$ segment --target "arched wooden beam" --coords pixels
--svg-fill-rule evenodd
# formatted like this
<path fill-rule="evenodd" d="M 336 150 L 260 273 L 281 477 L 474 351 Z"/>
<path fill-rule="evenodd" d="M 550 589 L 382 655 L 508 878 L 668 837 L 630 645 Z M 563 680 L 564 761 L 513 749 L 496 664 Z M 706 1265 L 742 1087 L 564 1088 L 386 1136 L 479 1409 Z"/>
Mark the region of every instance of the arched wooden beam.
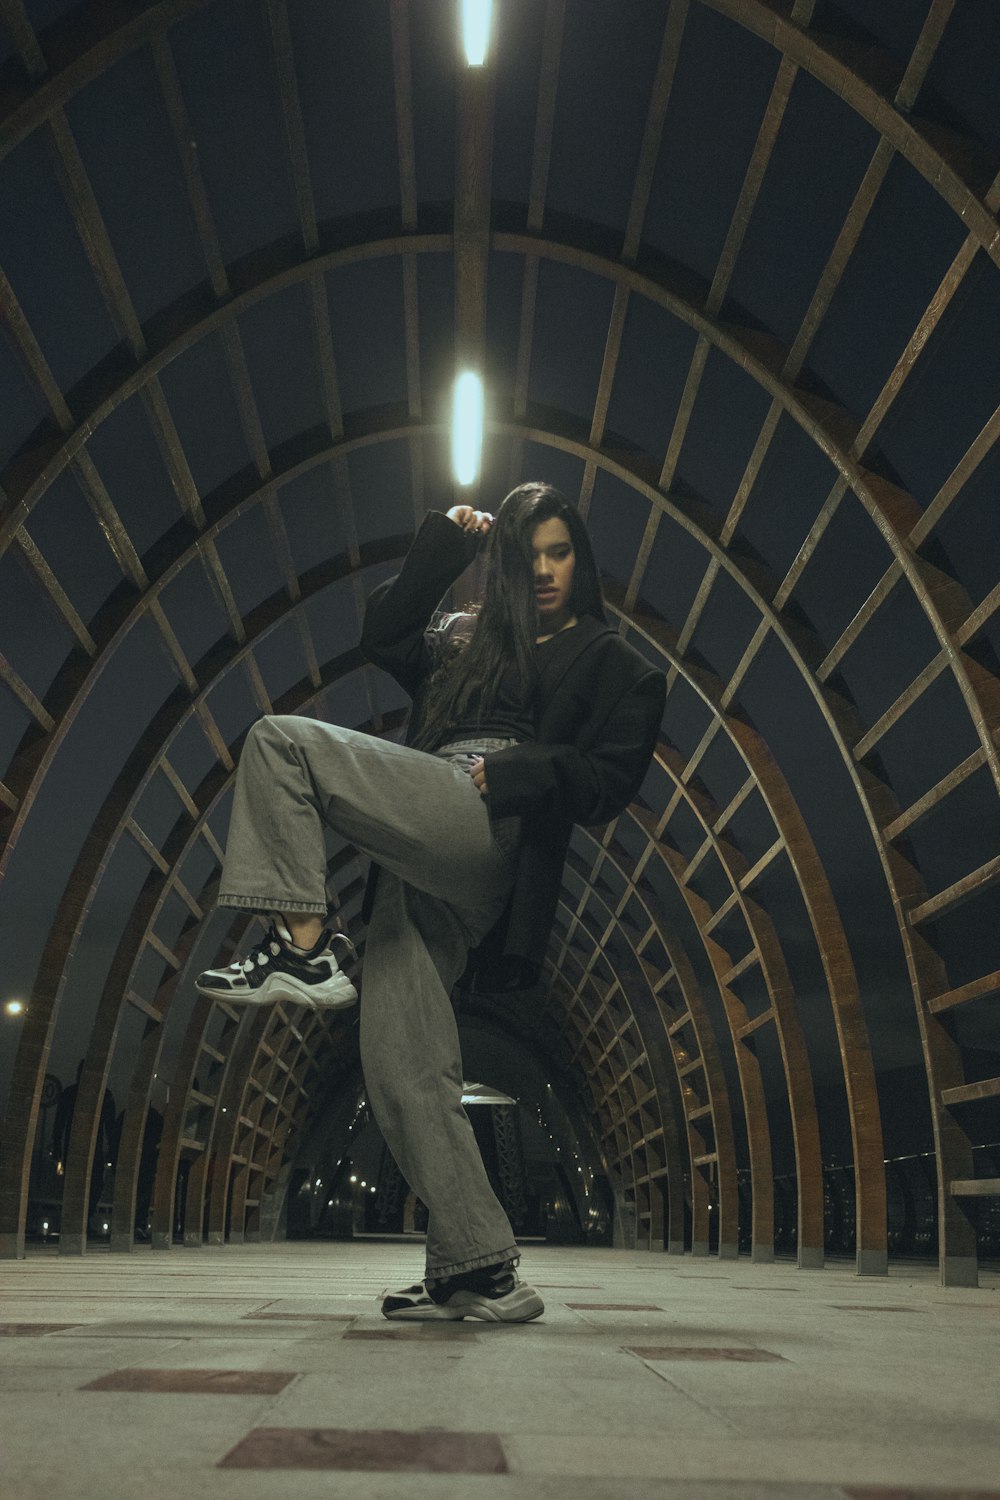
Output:
<path fill-rule="evenodd" d="M 566 448 L 568 446 L 570 451 L 577 449 L 581 446 L 569 442 L 569 440 L 556 438 L 551 434 L 544 435 L 534 431 L 533 436 L 542 441 L 547 440 L 558 446 Z M 645 491 L 649 488 L 642 480 L 637 483 L 634 475 L 623 473 L 618 476 L 624 478 L 628 482 L 632 482 L 634 487 L 638 487 Z M 601 461 L 604 466 L 613 470 L 615 466 L 602 454 Z M 947 988 L 946 982 L 939 982 L 934 993 L 938 993 Z M 954 1082 L 961 1084 L 962 1080 L 960 1075 Z M 968 1176 L 968 1172 L 955 1174 Z M 961 1147 L 961 1142 L 956 1143 Z"/>
<path fill-rule="evenodd" d="M 634 1078 L 635 1069 L 643 1060 L 650 1074 L 657 1111 L 649 1109 L 650 1102 L 636 1090 L 634 1099 L 625 1106 L 626 1124 L 633 1164 L 640 1152 L 645 1161 L 645 1172 L 640 1175 L 650 1196 L 649 1219 L 646 1226 L 646 1241 L 652 1249 L 664 1227 L 658 1215 L 659 1206 L 652 1197 L 652 1183 L 665 1170 L 667 1181 L 667 1241 L 676 1254 L 683 1250 L 683 1177 L 681 1135 L 682 1117 L 677 1108 L 682 1096 L 661 1060 L 662 1038 L 659 1032 L 660 1016 L 650 981 L 627 930 L 613 921 L 607 925 L 616 927 L 624 939 L 627 955 L 625 962 L 606 948 L 607 933 L 596 937 L 585 922 L 585 916 L 560 900 L 560 905 L 595 944 L 610 972 L 628 1013 L 627 1024 L 616 1033 L 612 1042 L 625 1060 L 627 1077 Z M 621 1039 L 627 1027 L 633 1027 L 640 1049 L 639 1059 L 630 1059 Z M 663 1170 L 651 1158 L 650 1148 L 657 1134 L 663 1144 Z M 590 969 L 583 974 L 581 983 L 584 987 L 594 979 Z M 560 970 L 563 982 L 571 991 L 574 987 L 564 969 Z M 642 996 L 645 1002 L 642 1006 L 633 1003 L 632 995 Z M 621 1077 L 618 1082 L 618 1097 L 624 1102 Z M 643 1128 L 637 1132 L 632 1123 L 637 1116 Z M 606 907 L 598 892 L 592 890 L 591 895 Z M 653 1131 L 643 1121 L 643 1113 L 648 1114 Z M 606 995 L 599 1015 L 605 1016 Z"/>
<path fill-rule="evenodd" d="M 981 180 L 967 171 L 970 161 L 982 155 L 982 142 L 951 131 L 946 153 L 941 132 L 927 133 L 892 98 L 856 71 L 816 34 L 788 19 L 763 0 L 697 0 L 762 39 L 833 92 L 903 157 L 974 231 L 984 250 L 1000 265 L 1000 234 L 993 216 L 989 191 L 983 196 Z M 73 11 L 62 28 L 58 24 L 46 34 L 57 37 L 62 29 L 68 36 L 52 72 L 12 101 L 0 118 L 0 160 L 98 77 L 128 54 L 165 36 L 176 22 L 204 7 L 210 0 L 160 0 L 136 17 L 127 7 L 117 12 L 96 0 Z M 874 72 L 886 72 L 878 48 L 868 47 L 865 55 Z"/>
<path fill-rule="evenodd" d="M 952 670 L 980 741 L 982 753 L 1000 789 L 1000 752 L 993 737 L 1000 686 L 958 643 L 962 627 L 973 613 L 971 602 L 953 579 L 942 589 L 937 571 L 918 558 L 909 543 L 909 536 L 922 513 L 911 496 L 865 468 L 851 453 L 853 419 L 841 408 L 798 389 L 781 374 L 789 353 L 772 338 L 706 316 L 682 278 L 655 280 L 616 260 L 541 236 L 495 233 L 491 241 L 493 249 L 565 263 L 612 282 L 615 286 L 646 299 L 682 320 L 749 374 L 825 454 L 857 496 L 886 541 L 900 574 L 909 584 L 939 643 L 940 668 Z M 322 255 L 261 273 L 259 256 L 254 258 L 252 285 L 204 318 L 196 316 L 178 336 L 175 319 L 170 322 L 170 340 L 102 399 L 56 449 L 33 461 L 30 453 L 18 462 L 17 473 L 0 476 L 12 504 L 0 524 L 0 555 L 12 543 L 46 489 L 82 449 L 89 435 L 122 401 L 156 377 L 172 359 L 253 304 L 304 278 L 364 259 L 453 249 L 451 236 L 393 236 Z M 155 350 L 157 342 L 151 328 L 146 343 Z"/>
<path fill-rule="evenodd" d="M 837 905 L 804 818 L 768 745 L 747 720 L 726 710 L 732 696 L 725 683 L 703 667 L 694 672 L 678 650 L 675 633 L 663 622 L 641 612 L 623 613 L 612 597 L 608 602 L 621 621 L 660 651 L 669 667 L 681 673 L 735 747 L 748 768 L 748 781 L 759 793 L 790 864 L 808 916 L 825 977 L 837 1032 L 852 1134 L 855 1186 L 858 1274 L 887 1274 L 887 1213 L 883 1139 L 875 1073 L 855 968 Z M 701 745 L 690 761 L 675 768 L 680 789 L 697 770 Z M 712 833 L 724 826 L 728 813 L 707 811 Z"/>
<path fill-rule="evenodd" d="M 738 1252 L 738 1207 L 735 1157 L 729 1100 L 710 1021 L 703 1007 L 699 986 L 681 943 L 653 913 L 625 861 L 618 853 L 609 857 L 626 885 L 626 898 L 613 910 L 588 879 L 586 897 L 579 903 L 564 934 L 557 937 L 559 953 L 549 961 L 571 996 L 579 990 L 579 984 L 592 979 L 591 967 L 584 966 L 581 981 L 575 982 L 564 970 L 577 929 L 592 935 L 582 922 L 583 908 L 592 900 L 600 901 L 610 915 L 604 939 L 594 944 L 594 953 L 604 956 L 604 941 L 611 928 L 622 927 L 621 907 L 631 898 L 641 903 L 664 948 L 672 968 L 661 973 L 642 953 L 643 941 L 636 942 L 629 929 L 622 929 L 649 994 L 649 1007 L 662 1029 L 662 1047 L 670 1057 L 684 1124 L 690 1172 L 693 1254 L 708 1254 L 709 1233 L 709 1189 L 700 1161 L 706 1153 L 706 1143 L 700 1136 L 700 1110 L 696 1116 L 685 1106 L 690 1091 L 684 1080 L 689 1061 L 676 1041 L 678 1016 L 687 1016 L 704 1065 L 709 1109 L 715 1133 L 719 1196 L 719 1257 L 734 1259 Z M 679 1181 L 668 1182 L 670 1211 L 670 1246 L 679 1253 L 684 1248 L 683 1226 L 677 1231 Z M 662 1000 L 662 986 L 672 978 L 682 989 L 681 1012 L 672 1016 Z M 580 1025 L 580 1049 L 589 1046 L 588 1026 Z M 605 845 L 586 829 L 580 832 L 601 851 Z M 646 1039 L 646 1055 L 654 1056 L 655 1050 Z"/>

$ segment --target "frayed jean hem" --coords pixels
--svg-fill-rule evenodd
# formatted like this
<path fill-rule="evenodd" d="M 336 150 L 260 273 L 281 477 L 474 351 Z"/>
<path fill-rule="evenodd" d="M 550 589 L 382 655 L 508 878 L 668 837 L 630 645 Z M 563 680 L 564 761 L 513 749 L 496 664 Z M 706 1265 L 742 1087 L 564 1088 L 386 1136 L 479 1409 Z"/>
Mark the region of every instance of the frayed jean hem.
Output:
<path fill-rule="evenodd" d="M 452 1263 L 439 1267 L 427 1267 L 424 1279 L 439 1280 L 492 1265 L 512 1261 L 516 1264 L 521 1257 L 516 1244 L 504 1250 L 493 1252 L 460 1262 Z"/>
<path fill-rule="evenodd" d="M 278 912 L 326 916 L 328 909 L 327 902 L 306 901 L 294 896 L 247 896 L 227 893 L 217 896 L 217 905 L 220 907 L 259 911 L 266 913 Z"/>

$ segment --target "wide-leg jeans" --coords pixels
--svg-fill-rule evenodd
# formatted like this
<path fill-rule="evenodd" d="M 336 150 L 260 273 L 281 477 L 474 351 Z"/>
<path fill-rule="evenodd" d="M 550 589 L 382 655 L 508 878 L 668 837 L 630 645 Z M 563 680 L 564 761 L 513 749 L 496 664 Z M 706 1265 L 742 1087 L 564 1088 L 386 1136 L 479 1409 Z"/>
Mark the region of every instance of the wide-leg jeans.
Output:
<path fill-rule="evenodd" d="M 511 742 L 481 739 L 428 754 L 362 733 L 298 716 L 268 716 L 253 725 L 240 757 L 219 900 L 221 906 L 282 913 L 326 914 L 324 824 L 328 824 L 381 866 L 365 951 L 361 992 L 361 1057 L 370 1104 L 387 1143 L 406 1181 L 429 1209 L 425 1275 L 439 1278 L 514 1257 L 518 1253 L 509 1221 L 489 1183 L 472 1127 L 461 1102 L 463 1076 L 459 1036 L 450 996 L 471 949 L 485 936 L 502 911 L 511 887 L 517 830 L 510 819 L 495 825 L 468 772 L 471 757 Z"/>

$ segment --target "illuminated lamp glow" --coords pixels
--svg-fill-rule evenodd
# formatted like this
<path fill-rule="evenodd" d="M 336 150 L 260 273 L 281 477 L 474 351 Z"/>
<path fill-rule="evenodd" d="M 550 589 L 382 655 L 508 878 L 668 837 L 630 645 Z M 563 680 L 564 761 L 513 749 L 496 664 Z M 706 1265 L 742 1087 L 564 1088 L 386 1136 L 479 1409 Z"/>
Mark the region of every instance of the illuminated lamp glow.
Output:
<path fill-rule="evenodd" d="M 462 0 L 462 25 L 463 45 L 467 62 L 471 66 L 482 66 L 485 61 L 489 41 L 492 5 L 492 0 Z"/>
<path fill-rule="evenodd" d="M 454 477 L 460 486 L 468 486 L 478 478 L 482 449 L 484 418 L 484 399 L 482 378 L 471 372 L 464 372 L 457 377 L 454 390 L 452 429 L 452 461 Z"/>
<path fill-rule="evenodd" d="M 6 1002 L 4 1008 L 7 1015 L 16 1016 L 21 1014 L 25 1011 L 25 1006 L 22 1000 L 13 999 Z"/>

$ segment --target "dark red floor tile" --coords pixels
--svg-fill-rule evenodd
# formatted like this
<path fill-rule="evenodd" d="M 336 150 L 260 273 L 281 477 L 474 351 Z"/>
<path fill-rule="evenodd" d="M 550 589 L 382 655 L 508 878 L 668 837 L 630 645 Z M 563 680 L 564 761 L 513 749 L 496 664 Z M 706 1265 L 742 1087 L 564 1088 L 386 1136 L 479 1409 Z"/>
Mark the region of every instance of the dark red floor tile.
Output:
<path fill-rule="evenodd" d="M 869 1312 L 905 1313 L 909 1312 L 916 1313 L 924 1313 L 927 1309 L 903 1305 L 878 1305 L 856 1304 L 829 1304 L 837 1310 L 847 1310 Z"/>
<path fill-rule="evenodd" d="M 1 1323 L 0 1328 L 0 1337 L 28 1337 L 63 1331 L 84 1325 L 77 1323 Z"/>
<path fill-rule="evenodd" d="M 716 1360 L 734 1362 L 784 1362 L 784 1357 L 769 1351 L 755 1348 L 725 1348 L 666 1346 L 630 1346 L 626 1350 L 647 1361 L 695 1360 Z"/>
<path fill-rule="evenodd" d="M 378 1330 L 348 1330 L 343 1335 L 344 1340 L 394 1341 L 438 1339 L 462 1339 L 476 1341 L 477 1335 L 474 1328 L 463 1326 L 458 1320 L 423 1323 L 416 1322 Z"/>
<path fill-rule="evenodd" d="M 868 1486 L 845 1486 L 840 1487 L 843 1495 L 849 1500 L 1000 1500 L 1000 1490 L 974 1490 L 962 1488 L 927 1488 Z"/>
<path fill-rule="evenodd" d="M 152 1369 L 130 1368 L 99 1377 L 79 1389 L 97 1391 L 246 1395 L 268 1395 L 280 1393 L 295 1377 L 295 1372 L 206 1369 Z"/>
<path fill-rule="evenodd" d="M 274 1428 L 258 1428 L 251 1432 L 222 1459 L 218 1467 L 256 1469 L 298 1469 L 384 1472 L 500 1474 L 510 1472 L 500 1440 L 496 1434 L 464 1432 Z"/>

